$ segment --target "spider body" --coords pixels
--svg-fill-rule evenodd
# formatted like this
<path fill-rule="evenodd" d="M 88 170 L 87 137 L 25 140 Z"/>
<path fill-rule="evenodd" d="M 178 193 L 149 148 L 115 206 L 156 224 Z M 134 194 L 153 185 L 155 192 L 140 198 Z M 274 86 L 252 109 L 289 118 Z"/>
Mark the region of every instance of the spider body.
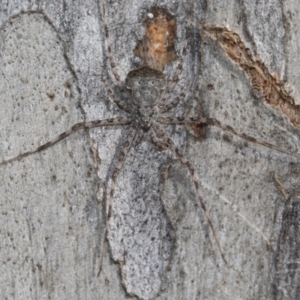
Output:
<path fill-rule="evenodd" d="M 140 68 L 130 71 L 127 76 L 125 81 L 127 90 L 131 93 L 132 106 L 132 113 L 134 117 L 136 125 L 140 127 L 145 131 L 149 130 L 152 124 L 157 118 L 159 115 L 159 110 L 157 105 L 162 96 L 162 92 L 164 91 L 166 84 L 165 78 L 163 73 L 157 70 L 151 68 L 147 66 L 144 66 Z"/>

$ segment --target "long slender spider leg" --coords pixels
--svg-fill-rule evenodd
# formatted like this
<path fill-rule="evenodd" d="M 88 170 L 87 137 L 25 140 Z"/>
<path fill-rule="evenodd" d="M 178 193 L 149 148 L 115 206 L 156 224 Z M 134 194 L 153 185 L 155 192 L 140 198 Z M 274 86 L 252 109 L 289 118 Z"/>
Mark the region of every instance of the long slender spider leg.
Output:
<path fill-rule="evenodd" d="M 20 159 L 28 156 L 37 152 L 42 151 L 48 148 L 69 136 L 70 135 L 82 129 L 86 129 L 98 127 L 103 126 L 117 126 L 130 124 L 132 121 L 132 119 L 128 117 L 117 117 L 115 118 L 111 118 L 102 120 L 98 120 L 86 122 L 81 122 L 74 125 L 64 132 L 57 136 L 57 137 L 34 149 L 20 154 L 12 158 L 5 160 L 0 163 L 0 165 L 3 165 L 13 161 L 20 160 Z"/>
<path fill-rule="evenodd" d="M 111 71 L 112 75 L 113 75 L 112 79 L 117 86 L 122 87 L 122 83 L 119 75 L 116 68 L 116 64 L 114 60 L 111 48 L 111 42 L 109 38 L 109 34 L 108 25 L 106 17 L 106 13 L 105 8 L 106 7 L 105 0 L 100 0 L 100 4 L 102 15 L 104 29 L 105 35 L 105 42 L 106 52 L 110 63 Z"/>
<path fill-rule="evenodd" d="M 132 146 L 134 146 L 135 141 L 137 136 L 139 135 L 140 137 L 140 132 L 135 129 L 134 127 L 130 128 L 123 144 L 122 149 L 117 159 L 117 161 L 112 173 L 112 174 L 109 179 L 109 184 L 110 188 L 109 199 L 107 203 L 106 214 L 106 225 L 104 231 L 103 238 L 101 244 L 102 244 L 100 254 L 100 267 L 98 275 L 100 274 L 102 267 L 102 262 L 104 253 L 103 249 L 104 245 L 104 241 L 106 237 L 108 229 L 110 217 L 111 217 L 112 211 L 113 199 L 115 187 L 115 183 L 118 175 L 125 161 L 126 157 Z"/>
<path fill-rule="evenodd" d="M 124 93 L 124 89 L 122 88 L 120 89 L 122 93 L 120 94 L 122 95 L 118 95 L 115 93 L 113 91 L 110 87 L 110 85 L 106 77 L 102 76 L 101 79 L 104 84 L 104 87 L 108 94 L 110 99 L 119 107 L 123 110 L 129 113 L 131 113 L 131 108 L 128 104 L 131 102 L 129 101 L 125 101 L 129 99 L 129 97 L 126 97 Z"/>
<path fill-rule="evenodd" d="M 115 166 L 109 181 L 110 190 L 108 206 L 107 213 L 107 223 L 111 216 L 112 208 L 113 198 L 115 187 L 116 180 L 119 173 L 122 168 L 125 161 L 126 156 L 130 150 L 134 143 L 136 137 L 139 133 L 136 129 L 132 127 L 129 131 L 125 139 L 125 141 L 123 145 Z"/>
<path fill-rule="evenodd" d="M 188 36 L 186 35 L 185 43 L 184 44 L 180 58 L 179 62 L 175 70 L 174 74 L 172 78 L 169 82 L 170 82 L 164 92 L 159 102 L 161 107 L 164 107 L 167 100 L 168 99 L 170 99 L 170 95 L 178 81 L 179 81 L 179 77 L 183 69 L 183 62 L 184 58 L 186 55 L 188 43 Z"/>
<path fill-rule="evenodd" d="M 154 143 L 155 144 L 161 147 L 166 148 L 170 150 L 174 156 L 176 156 L 187 169 L 190 174 L 200 205 L 202 209 L 213 234 L 215 240 L 222 257 L 223 261 L 227 264 L 227 262 L 224 255 L 216 233 L 214 228 L 203 198 L 202 197 L 201 192 L 199 186 L 199 182 L 195 171 L 193 167 L 187 158 L 183 155 L 179 149 L 169 137 L 160 127 L 156 125 L 157 126 L 153 126 L 153 131 L 150 132 L 150 135 Z"/>
<path fill-rule="evenodd" d="M 277 146 L 267 142 L 250 136 L 235 129 L 228 125 L 224 124 L 217 120 L 213 118 L 208 118 L 204 117 L 196 118 L 191 117 L 187 118 L 181 117 L 161 117 L 157 119 L 157 122 L 168 125 L 175 124 L 180 124 L 197 123 L 205 125 L 212 125 L 222 129 L 223 130 L 231 133 L 249 142 L 263 146 L 274 150 L 283 153 L 299 158 L 300 158 L 300 154 L 295 152 L 290 151 L 286 149 L 281 148 Z"/>
<path fill-rule="evenodd" d="M 190 82 L 187 82 L 184 86 L 184 87 L 179 95 L 172 100 L 171 102 L 167 103 L 164 102 L 162 106 L 161 104 L 159 107 L 160 109 L 160 113 L 164 113 L 173 108 L 177 106 L 180 100 L 184 98 L 186 94 L 186 92 L 190 86 Z"/>
<path fill-rule="evenodd" d="M 111 46 L 111 42 L 109 36 L 108 24 L 107 22 L 105 9 L 106 5 L 105 4 L 105 0 L 100 0 L 100 5 L 103 18 L 103 23 L 105 35 L 105 43 L 106 51 L 110 65 L 111 72 L 113 76 L 109 76 L 116 86 L 119 87 L 120 93 L 121 91 L 121 96 L 115 96 L 115 94 L 110 87 L 110 85 L 108 81 L 104 78 L 102 78 L 105 87 L 110 96 L 113 100 L 119 107 L 125 111 L 130 113 L 131 111 L 131 107 L 127 104 L 131 102 L 130 101 L 126 101 L 129 97 L 124 95 L 126 95 L 126 90 L 117 71 L 116 66 L 116 64 L 113 57 Z"/>
<path fill-rule="evenodd" d="M 206 124 L 207 122 L 207 118 L 203 117 L 164 117 L 159 117 L 158 119 L 157 117 L 157 122 L 167 125 L 183 125 L 185 124 L 197 122 L 202 124 Z"/>

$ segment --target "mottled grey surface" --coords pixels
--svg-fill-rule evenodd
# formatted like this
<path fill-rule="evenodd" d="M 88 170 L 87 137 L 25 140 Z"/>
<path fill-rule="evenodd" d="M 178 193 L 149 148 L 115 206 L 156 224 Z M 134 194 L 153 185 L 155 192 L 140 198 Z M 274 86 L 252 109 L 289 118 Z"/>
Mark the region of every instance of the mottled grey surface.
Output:
<path fill-rule="evenodd" d="M 76 294 L 78 298 L 94 298 L 91 280 L 96 269 L 85 272 L 87 265 L 93 266 L 98 259 L 95 250 L 99 239 L 98 224 L 99 206 L 97 198 L 97 180 L 86 134 L 81 132 L 43 152 L 1 167 L 0 197 L 1 201 L 1 271 L 0 280 L 1 298 L 6 299 L 67 299 Z M 1 75 L 1 118 L 1 160 L 14 156 L 50 139 L 82 119 L 82 113 L 79 107 L 80 93 L 77 80 L 64 56 L 63 44 L 54 28 L 46 20 L 42 14 L 29 14 L 25 13 L 17 16 L 3 26 L 0 31 L 1 47 L 0 63 Z M 94 210 L 87 211 L 90 205 Z M 79 285 L 75 282 L 85 282 Z"/>
<path fill-rule="evenodd" d="M 49 149 L 0 168 L 0 214 L 1 256 L 0 293 L 4 299 L 127 299 L 129 293 L 144 299 L 198 299 L 270 299 L 288 295 L 297 300 L 298 269 L 295 245 L 286 237 L 297 233 L 298 217 L 294 217 L 294 230 L 289 230 L 287 216 L 298 210 L 299 164 L 296 159 L 239 139 L 214 128 L 208 128 L 202 141 L 180 126 L 167 128 L 168 133 L 192 163 L 200 180 L 201 189 L 228 264 L 224 264 L 200 207 L 187 171 L 167 151 L 158 151 L 152 144 L 143 143 L 131 151 L 117 180 L 112 219 L 119 225 L 109 231 L 110 243 L 102 246 L 105 224 L 105 186 L 127 128 L 94 129 L 89 132 L 79 132 Z M 101 14 L 97 2 L 45 1 L 1 1 L 0 6 L 0 156 L 2 160 L 42 144 L 84 118 L 92 120 L 125 114 L 107 97 L 101 78 L 107 71 Z M 233 1 L 161 2 L 178 20 L 178 38 L 177 49 L 180 56 L 187 24 L 191 29 L 188 52 L 184 60 L 184 70 L 174 94 L 189 80 L 193 88 L 170 115 L 194 115 L 200 111 L 250 135 L 299 152 L 299 135 L 278 112 L 264 104 L 260 95 L 253 90 L 243 72 L 234 65 L 218 45 L 199 30 L 202 20 L 211 26 L 225 26 L 239 34 L 245 42 L 266 64 L 272 73 L 279 72 L 298 98 L 298 23 L 296 1 L 241 2 Z M 117 1 L 107 5 L 107 16 L 113 53 L 122 81 L 134 66 L 135 59 L 132 51 L 136 43 L 136 35 L 142 36 L 141 20 L 154 1 Z M 280 192 L 275 180 L 275 172 L 285 186 L 288 200 Z M 176 62 L 167 68 L 166 76 L 176 69 Z M 285 278 L 290 279 L 291 287 L 286 286 Z M 113 259 L 122 261 L 122 269 Z M 291 268 L 288 261 L 295 262 Z"/>
<path fill-rule="evenodd" d="M 285 208 L 282 217 L 282 225 L 279 237 L 277 241 L 277 246 L 275 254 L 274 267 L 274 271 L 277 274 L 274 276 L 273 287 L 274 299 L 298 299 L 300 294 L 300 272 L 298 264 L 299 260 L 299 237 L 300 227 L 299 229 L 300 219 L 299 194 L 297 195 L 293 194 L 287 199 Z"/>

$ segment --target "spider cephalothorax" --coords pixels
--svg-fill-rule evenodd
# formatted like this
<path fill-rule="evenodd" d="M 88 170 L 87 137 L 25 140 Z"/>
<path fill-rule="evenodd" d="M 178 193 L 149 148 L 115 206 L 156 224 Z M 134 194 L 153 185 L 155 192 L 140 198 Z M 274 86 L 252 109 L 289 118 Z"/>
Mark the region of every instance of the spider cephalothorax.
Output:
<path fill-rule="evenodd" d="M 130 92 L 132 97 L 133 105 L 133 113 L 136 117 L 136 123 L 141 126 L 144 130 L 148 130 L 151 126 L 152 121 L 156 119 L 158 114 L 158 108 L 157 104 L 161 98 L 162 93 L 165 88 L 165 78 L 163 73 L 157 70 L 151 68 L 147 66 L 144 66 L 140 68 L 133 70 L 129 72 L 126 78 L 126 87 Z"/>

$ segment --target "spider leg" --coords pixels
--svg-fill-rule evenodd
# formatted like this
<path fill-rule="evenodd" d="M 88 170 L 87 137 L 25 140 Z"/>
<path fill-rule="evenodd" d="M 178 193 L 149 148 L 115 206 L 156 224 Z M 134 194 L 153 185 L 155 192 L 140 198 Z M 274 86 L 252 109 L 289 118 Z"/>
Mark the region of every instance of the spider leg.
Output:
<path fill-rule="evenodd" d="M 98 127 L 103 126 L 117 126 L 130 124 L 132 121 L 132 119 L 127 117 L 115 117 L 117 118 L 112 118 L 108 119 L 91 121 L 87 122 L 81 122 L 74 125 L 64 132 L 59 135 L 55 138 L 48 142 L 34 149 L 20 154 L 12 158 L 0 162 L 0 166 L 20 159 L 28 156 L 37 152 L 42 151 L 48 148 L 69 136 L 70 135 L 82 129 L 86 129 Z"/>
<path fill-rule="evenodd" d="M 177 66 L 173 76 L 163 94 L 162 97 L 159 102 L 160 103 L 159 106 L 160 107 L 164 108 L 167 105 L 166 102 L 170 97 L 170 95 L 174 89 L 175 86 L 179 80 L 179 77 L 183 69 L 183 61 L 185 56 L 186 56 L 188 41 L 188 36 L 186 36 L 185 42 L 183 47 L 179 62 Z M 173 103 L 174 101 L 174 105 L 171 107 L 173 107 L 178 103 L 180 99 L 176 100 L 170 102 Z M 177 103 L 175 102 L 178 101 Z"/>
<path fill-rule="evenodd" d="M 104 84 L 104 87 L 107 92 L 109 97 L 113 102 L 117 104 L 117 106 L 121 108 L 123 110 L 129 113 L 131 113 L 132 110 L 130 104 L 129 106 L 130 101 L 128 101 L 129 98 L 125 93 L 123 88 L 120 88 L 121 94 L 121 96 L 114 93 L 110 86 L 110 85 L 106 77 L 102 76 L 101 79 Z"/>
<path fill-rule="evenodd" d="M 131 102 L 129 101 L 125 101 L 129 98 L 125 93 L 125 89 L 123 84 L 121 81 L 120 75 L 118 73 L 116 68 L 116 64 L 113 57 L 111 46 L 111 42 L 109 36 L 108 23 L 106 17 L 105 9 L 106 5 L 105 4 L 106 0 L 100 0 L 100 10 L 102 14 L 103 18 L 103 23 L 105 35 L 105 45 L 106 51 L 108 58 L 112 75 L 113 76 L 109 76 L 110 78 L 113 82 L 115 86 L 119 87 L 121 94 L 120 96 L 115 94 L 110 87 L 110 85 L 108 81 L 103 76 L 102 78 L 104 85 L 105 88 L 112 99 L 119 107 L 125 111 L 130 112 L 131 112 L 131 108 L 127 104 Z"/>
<path fill-rule="evenodd" d="M 132 146 L 134 146 L 136 137 L 140 134 L 139 133 L 136 129 L 132 127 L 129 131 L 125 140 L 124 144 L 122 145 L 122 149 L 120 153 L 113 171 L 109 181 L 110 189 L 109 199 L 107 211 L 107 226 L 108 224 L 108 220 L 110 219 L 112 210 L 113 198 L 115 187 L 116 180 L 119 173 L 125 161 L 126 157 Z"/>
<path fill-rule="evenodd" d="M 102 264 L 104 253 L 104 241 L 106 237 L 108 228 L 109 228 L 109 222 L 112 212 L 113 199 L 115 187 L 116 180 L 118 175 L 120 171 L 121 170 L 126 158 L 126 156 L 130 150 L 135 144 L 136 138 L 142 134 L 133 127 L 131 128 L 130 128 L 123 144 L 122 149 L 117 159 L 117 161 L 112 173 L 112 174 L 109 179 L 109 184 L 110 188 L 109 199 L 107 203 L 106 214 L 106 225 L 104 231 L 103 238 L 101 244 L 102 244 L 100 252 L 100 267 L 98 275 L 99 275 L 102 269 Z"/>
<path fill-rule="evenodd" d="M 231 133 L 249 142 L 253 143 L 258 144 L 267 148 L 273 149 L 273 150 L 290 155 L 295 157 L 300 158 L 300 154 L 284 149 L 272 144 L 262 140 L 252 137 L 241 132 L 228 125 L 222 123 L 216 119 L 212 118 L 200 117 L 201 118 L 185 117 L 161 117 L 156 120 L 160 123 L 168 125 L 175 124 L 179 124 L 198 123 L 206 125 L 212 125 L 222 129 L 223 130 Z"/>
<path fill-rule="evenodd" d="M 199 202 L 202 209 L 213 234 L 215 240 L 222 257 L 223 261 L 227 264 L 227 262 L 224 255 L 213 225 L 200 191 L 198 179 L 195 171 L 193 167 L 187 158 L 183 155 L 179 149 L 169 137 L 158 125 L 151 127 L 154 129 L 150 133 L 153 143 L 161 147 L 166 148 L 170 150 L 174 156 L 176 156 L 187 169 L 190 174 L 193 184 L 194 185 Z"/>
<path fill-rule="evenodd" d="M 114 60 L 111 48 L 111 42 L 109 38 L 108 22 L 107 22 L 105 9 L 106 5 L 105 0 L 100 0 L 100 10 L 102 14 L 103 23 L 105 35 L 105 43 L 108 59 L 110 63 L 111 71 L 112 75 L 113 75 L 112 79 L 114 82 L 114 84 L 120 87 L 122 87 L 122 83 L 119 75 L 116 68 L 116 64 Z"/>
<path fill-rule="evenodd" d="M 168 103 L 164 103 L 164 104 L 162 107 L 161 105 L 159 106 L 160 112 L 160 114 L 164 113 L 173 108 L 177 106 L 180 100 L 184 98 L 186 94 L 186 92 L 190 86 L 190 82 L 187 82 L 184 86 L 184 87 L 179 95 L 173 99 L 173 100 Z"/>

